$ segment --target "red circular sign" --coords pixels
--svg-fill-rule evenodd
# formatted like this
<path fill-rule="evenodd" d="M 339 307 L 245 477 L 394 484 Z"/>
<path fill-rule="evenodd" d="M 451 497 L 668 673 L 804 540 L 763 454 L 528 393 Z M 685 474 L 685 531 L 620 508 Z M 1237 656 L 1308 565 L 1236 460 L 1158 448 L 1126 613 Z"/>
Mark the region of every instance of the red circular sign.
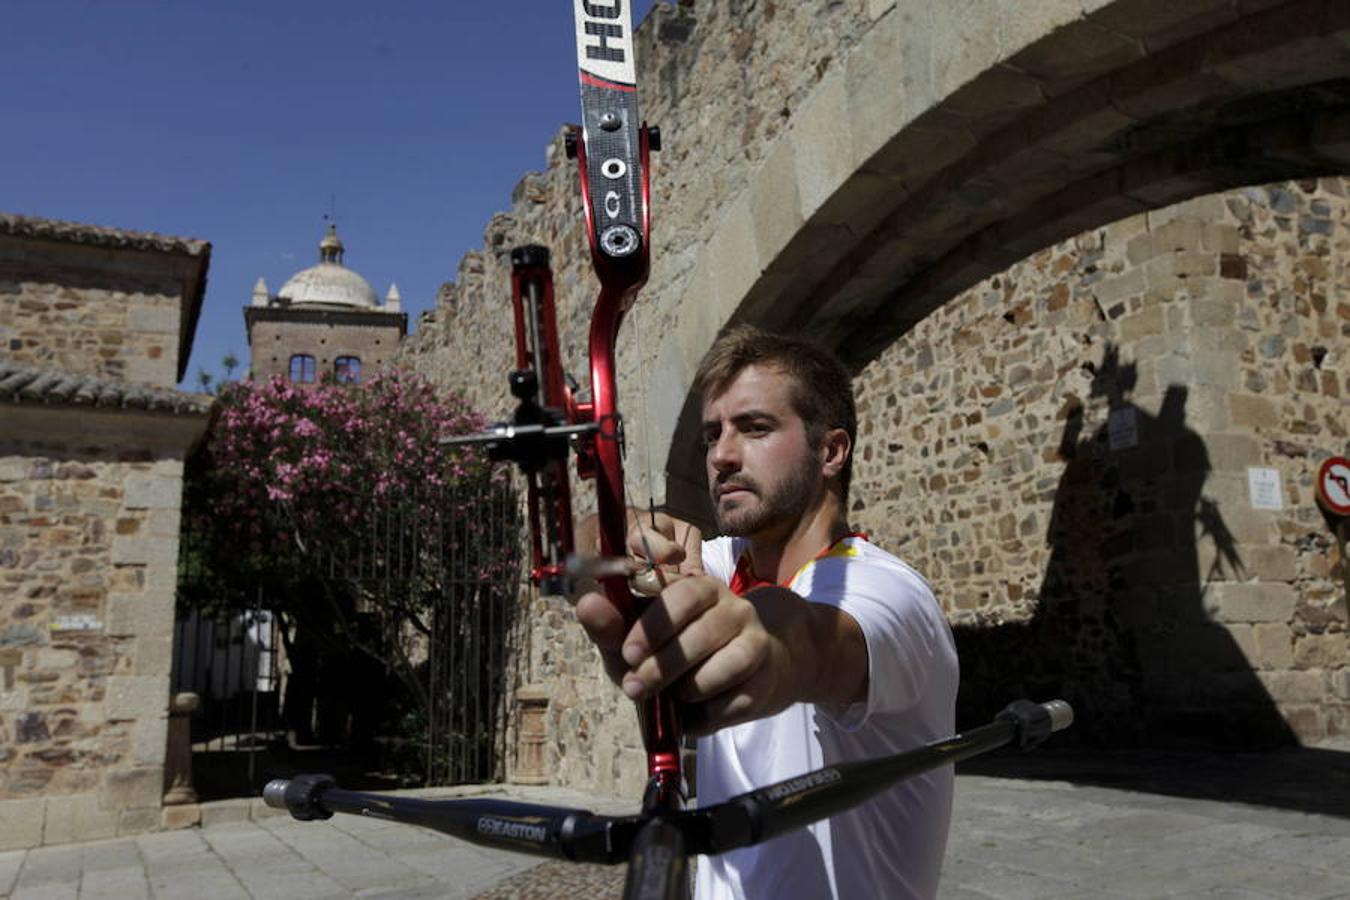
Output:
<path fill-rule="evenodd" d="M 1317 497 L 1330 512 L 1341 516 L 1350 516 L 1350 461 L 1343 457 L 1333 457 L 1326 460 L 1320 468 L 1317 480 Z"/>

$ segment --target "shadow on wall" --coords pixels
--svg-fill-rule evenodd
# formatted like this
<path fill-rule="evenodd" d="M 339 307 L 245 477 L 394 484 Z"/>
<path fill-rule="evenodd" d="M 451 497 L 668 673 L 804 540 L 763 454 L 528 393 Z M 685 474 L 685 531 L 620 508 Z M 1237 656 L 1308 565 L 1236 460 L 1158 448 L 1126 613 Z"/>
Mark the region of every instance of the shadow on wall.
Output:
<path fill-rule="evenodd" d="M 1065 462 L 1047 535 L 1051 552 L 1034 613 L 1029 621 L 988 626 L 959 626 L 954 629 L 963 670 L 958 710 L 962 724 L 985 720 L 1012 699 L 1064 697 L 1078 710 L 1078 721 L 1065 738 L 1080 745 L 1251 750 L 1294 744 L 1296 739 L 1228 630 L 1211 621 L 1204 608 L 1206 590 L 1217 581 L 1245 576 L 1243 563 L 1217 504 L 1203 493 L 1210 466 L 1204 440 L 1186 424 L 1187 387 L 1169 384 L 1156 415 L 1149 414 L 1129 400 L 1136 381 L 1136 365 L 1120 362 L 1118 347 L 1108 344 L 1092 381 L 1091 396 L 1107 398 L 1109 422 L 1085 437 L 1083 403 L 1075 398 L 1067 405 L 1059 455 Z M 1212 541 L 1212 566 L 1201 572 L 1200 545 Z"/>

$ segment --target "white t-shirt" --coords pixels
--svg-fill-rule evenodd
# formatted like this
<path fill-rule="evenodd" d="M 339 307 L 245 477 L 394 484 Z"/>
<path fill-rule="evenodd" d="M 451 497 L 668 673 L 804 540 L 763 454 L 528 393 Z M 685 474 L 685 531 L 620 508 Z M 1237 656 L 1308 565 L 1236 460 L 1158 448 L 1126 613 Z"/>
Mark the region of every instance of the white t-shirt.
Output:
<path fill-rule="evenodd" d="M 808 600 L 834 606 L 849 614 L 861 627 L 867 645 L 869 685 L 866 700 L 840 711 L 801 702 L 771 717 L 727 728 L 698 741 L 697 803 L 706 808 L 733 796 L 832 764 L 892 755 L 952 735 L 958 678 L 957 658 L 950 628 L 925 580 L 906 564 L 860 537 L 848 537 L 797 573 L 787 587 Z M 698 859 L 697 900 L 788 900 L 792 898 L 933 898 L 936 894 L 951 815 L 953 769 L 948 765 L 908 779 L 851 810 L 758 845 Z M 705 571 L 729 583 L 746 544 L 743 539 L 721 538 L 703 543 Z"/>

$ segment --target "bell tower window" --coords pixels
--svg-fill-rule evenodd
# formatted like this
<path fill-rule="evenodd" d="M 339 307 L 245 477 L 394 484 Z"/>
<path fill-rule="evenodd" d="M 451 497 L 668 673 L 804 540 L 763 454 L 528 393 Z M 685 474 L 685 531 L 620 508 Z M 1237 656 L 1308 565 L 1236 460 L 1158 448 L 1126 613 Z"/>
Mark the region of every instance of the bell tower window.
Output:
<path fill-rule="evenodd" d="M 289 378 L 292 382 L 301 383 L 314 383 L 316 375 L 315 359 L 312 355 L 304 354 L 295 354 L 290 357 L 289 366 Z"/>
<path fill-rule="evenodd" d="M 334 373 L 335 381 L 340 384 L 359 384 L 361 377 L 361 361 L 359 357 L 353 356 L 341 356 L 336 358 L 334 365 Z"/>

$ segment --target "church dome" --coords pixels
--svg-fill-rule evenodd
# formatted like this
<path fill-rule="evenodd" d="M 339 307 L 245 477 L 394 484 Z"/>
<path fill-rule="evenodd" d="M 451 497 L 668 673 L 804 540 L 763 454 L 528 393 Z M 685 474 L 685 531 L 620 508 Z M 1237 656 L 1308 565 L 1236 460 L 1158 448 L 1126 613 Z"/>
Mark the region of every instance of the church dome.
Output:
<path fill-rule="evenodd" d="M 295 274 L 280 289 L 278 297 L 291 304 L 322 304 L 371 309 L 378 307 L 377 293 L 361 275 L 341 264 L 345 248 L 336 233 L 336 226 L 331 223 L 320 245 L 320 263 Z"/>

